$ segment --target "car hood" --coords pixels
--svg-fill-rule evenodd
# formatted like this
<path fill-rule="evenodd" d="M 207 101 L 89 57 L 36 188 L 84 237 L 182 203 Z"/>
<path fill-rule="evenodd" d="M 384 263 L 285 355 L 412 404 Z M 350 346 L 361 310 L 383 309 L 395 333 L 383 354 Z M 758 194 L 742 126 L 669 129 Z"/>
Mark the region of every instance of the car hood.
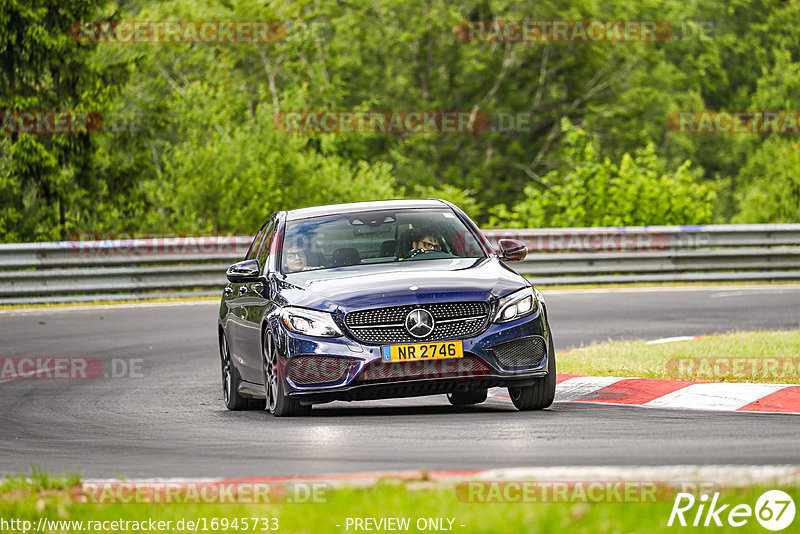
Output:
<path fill-rule="evenodd" d="M 354 266 L 287 274 L 282 284 L 281 294 L 287 304 L 333 312 L 338 308 L 345 313 L 358 309 L 426 303 L 461 301 L 487 301 L 493 296 L 497 297 L 504 296 L 527 285 L 525 279 L 494 258 L 452 258 Z"/>

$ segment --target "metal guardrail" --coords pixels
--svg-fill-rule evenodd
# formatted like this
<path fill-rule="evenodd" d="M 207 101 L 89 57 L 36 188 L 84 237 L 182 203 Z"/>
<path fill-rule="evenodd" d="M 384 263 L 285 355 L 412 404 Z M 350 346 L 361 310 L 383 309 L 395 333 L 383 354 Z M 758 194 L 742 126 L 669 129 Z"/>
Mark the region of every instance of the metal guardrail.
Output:
<path fill-rule="evenodd" d="M 800 280 L 800 224 L 770 224 L 766 225 L 737 225 L 489 230 L 483 232 L 497 249 L 499 239 L 512 238 L 524 241 L 530 251 L 526 260 L 509 265 L 539 285 L 592 283 L 690 281 L 745 281 Z M 252 238 L 248 236 L 191 237 L 19 244 L 0 244 L 0 304 L 164 297 L 180 295 L 217 295 L 225 283 L 225 270 L 230 264 L 243 258 Z"/>

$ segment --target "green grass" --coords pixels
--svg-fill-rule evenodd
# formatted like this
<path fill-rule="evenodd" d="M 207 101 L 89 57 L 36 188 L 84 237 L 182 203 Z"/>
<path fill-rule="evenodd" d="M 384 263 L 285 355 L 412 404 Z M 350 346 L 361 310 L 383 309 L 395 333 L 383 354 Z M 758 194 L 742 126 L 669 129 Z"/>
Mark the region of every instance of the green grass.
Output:
<path fill-rule="evenodd" d="M 787 331 L 743 332 L 703 337 L 692 340 L 650 345 L 642 341 L 611 342 L 596 344 L 558 354 L 558 369 L 560 373 L 609 376 L 675 379 L 709 381 L 800 384 L 800 330 Z"/>
<path fill-rule="evenodd" d="M 345 530 L 346 518 L 383 517 L 407 517 L 411 519 L 410 532 L 419 532 L 413 525 L 420 518 L 452 518 L 454 533 L 523 533 L 568 532 L 572 533 L 691 532 L 696 529 L 666 526 L 673 503 L 672 497 L 659 502 L 615 503 L 514 503 L 492 504 L 465 502 L 463 495 L 452 486 L 414 482 L 405 484 L 383 483 L 364 489 L 333 489 L 325 503 L 240 505 L 132 504 L 87 504 L 75 501 L 81 487 L 59 491 L 46 490 L 34 482 L 24 489 L 14 482 L 13 487 L 0 484 L 0 519 L 25 519 L 36 525 L 40 517 L 56 520 L 100 521 L 113 520 L 140 521 L 151 519 L 158 521 L 172 521 L 170 532 L 183 532 L 191 530 L 173 528 L 179 520 L 196 520 L 204 518 L 209 529 L 213 518 L 277 518 L 280 533 L 331 533 L 354 532 L 353 528 Z M 752 507 L 763 492 L 774 487 L 752 487 L 722 490 L 719 503 L 748 504 Z M 748 524 L 735 530 L 739 532 L 765 532 L 753 517 Z M 800 504 L 800 487 L 781 488 Z M 233 529 L 218 528 L 213 532 L 238 532 Z M 725 528 L 711 527 L 711 531 L 731 531 L 730 527 Z M 81 532 L 73 528 L 62 528 L 59 532 Z M 139 532 L 132 529 L 120 529 L 113 532 Z M 67 479 L 61 479 L 64 485 L 71 484 Z"/>
<path fill-rule="evenodd" d="M 48 309 L 85 307 L 134 304 L 173 303 L 202 301 L 213 302 L 219 302 L 219 298 L 206 296 L 189 295 L 184 297 L 128 299 L 78 302 L 49 303 L 35 304 L 10 304 L 0 305 L 0 311 L 7 310 Z"/>
<path fill-rule="evenodd" d="M 28 476 L 19 475 L 0 478 L 0 494 L 16 491 L 31 491 L 36 492 L 50 490 L 68 490 L 81 483 L 81 476 L 76 474 L 69 474 L 53 475 L 41 468 L 36 466 L 32 467 Z"/>

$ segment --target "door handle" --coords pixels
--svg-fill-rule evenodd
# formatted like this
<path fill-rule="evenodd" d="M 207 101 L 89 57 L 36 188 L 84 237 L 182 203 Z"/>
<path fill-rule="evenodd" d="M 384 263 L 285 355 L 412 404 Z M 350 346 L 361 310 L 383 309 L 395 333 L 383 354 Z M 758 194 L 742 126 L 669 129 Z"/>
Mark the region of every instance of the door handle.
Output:
<path fill-rule="evenodd" d="M 246 293 L 247 292 L 247 288 L 245 285 L 241 285 L 239 289 L 239 294 L 242 295 Z"/>

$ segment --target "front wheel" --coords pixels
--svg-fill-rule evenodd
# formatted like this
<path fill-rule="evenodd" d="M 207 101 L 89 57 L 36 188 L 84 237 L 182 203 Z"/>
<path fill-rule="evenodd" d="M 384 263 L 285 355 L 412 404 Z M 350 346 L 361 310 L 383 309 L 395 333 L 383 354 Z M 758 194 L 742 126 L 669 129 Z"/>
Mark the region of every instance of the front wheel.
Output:
<path fill-rule="evenodd" d="M 243 396 L 238 391 L 241 380 L 238 371 L 232 361 L 230 354 L 230 350 L 224 331 L 220 337 L 220 352 L 222 377 L 223 397 L 226 407 L 232 411 L 263 409 L 264 401 Z"/>
<path fill-rule="evenodd" d="M 266 408 L 274 417 L 289 417 L 308 414 L 312 409 L 311 405 L 304 405 L 293 399 L 289 398 L 285 391 L 285 383 L 279 372 L 278 350 L 270 334 L 265 330 L 263 338 L 263 363 L 265 383 Z"/>
<path fill-rule="evenodd" d="M 549 342 L 548 367 L 548 374 L 544 377 L 534 379 L 533 385 L 521 387 L 508 387 L 509 395 L 515 407 L 520 411 L 541 410 L 551 406 L 554 400 L 556 385 L 556 359 L 553 341 L 551 334 Z"/>

